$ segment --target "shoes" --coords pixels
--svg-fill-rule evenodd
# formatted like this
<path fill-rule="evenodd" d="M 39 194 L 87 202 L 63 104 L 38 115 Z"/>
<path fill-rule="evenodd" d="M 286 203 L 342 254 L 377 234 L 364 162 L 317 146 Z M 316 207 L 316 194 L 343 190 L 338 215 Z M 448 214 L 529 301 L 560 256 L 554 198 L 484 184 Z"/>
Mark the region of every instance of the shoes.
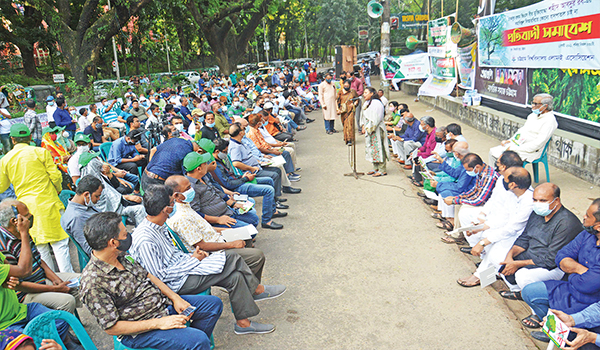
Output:
<path fill-rule="evenodd" d="M 264 285 L 264 292 L 260 294 L 257 295 L 253 295 L 254 300 L 257 301 L 272 299 L 276 298 L 280 296 L 285 293 L 286 289 L 287 288 L 283 285 Z"/>
<path fill-rule="evenodd" d="M 302 168 L 300 167 L 298 167 L 293 171 L 298 172 L 302 170 Z"/>
<path fill-rule="evenodd" d="M 296 182 L 300 181 L 300 176 L 296 175 L 290 175 L 292 174 L 288 175 L 288 180 L 291 182 Z"/>
<path fill-rule="evenodd" d="M 265 223 L 261 223 L 261 227 L 264 228 L 269 229 L 278 230 L 283 228 L 283 225 L 275 223 L 274 221 L 271 221 L 271 224 Z"/>
<path fill-rule="evenodd" d="M 276 202 L 283 203 L 287 201 L 287 199 L 285 198 L 280 197 L 276 197 L 274 198 Z"/>
<path fill-rule="evenodd" d="M 315 119 L 313 119 L 307 118 L 306 121 L 307 123 L 311 123 L 315 121 Z"/>
<path fill-rule="evenodd" d="M 300 191 L 302 190 L 298 188 L 294 188 L 289 186 L 286 186 L 282 188 L 282 192 L 286 193 L 295 194 L 302 192 Z"/>
<path fill-rule="evenodd" d="M 252 321 L 249 327 L 241 327 L 235 324 L 234 329 L 234 333 L 239 335 L 252 334 L 265 334 L 273 332 L 275 330 L 275 326 L 270 324 L 263 324 Z"/>
<path fill-rule="evenodd" d="M 467 254 L 472 255 L 471 252 L 472 248 L 470 247 L 462 247 L 461 246 L 460 251 L 463 253 Z"/>
<path fill-rule="evenodd" d="M 547 343 L 551 341 L 550 339 L 544 332 L 540 331 L 533 331 L 529 334 L 535 339 L 542 342 Z"/>
<path fill-rule="evenodd" d="M 290 173 L 291 176 L 292 174 L 292 176 L 301 178 L 301 175 L 298 174 L 294 172 Z"/>
<path fill-rule="evenodd" d="M 306 129 L 308 127 L 304 126 L 297 126 L 299 127 L 295 130 L 300 131 L 302 131 Z"/>
<path fill-rule="evenodd" d="M 333 132 L 328 130 L 328 131 L 325 132 L 329 135 L 332 135 L 333 133 Z"/>
<path fill-rule="evenodd" d="M 334 133 L 337 133 L 340 132 L 335 129 L 330 130 Z"/>
<path fill-rule="evenodd" d="M 424 193 L 420 192 L 417 193 L 418 196 L 423 198 L 427 198 L 427 197 Z"/>
<path fill-rule="evenodd" d="M 406 165 L 404 165 L 403 168 L 409 170 L 407 169 L 412 169 L 412 165 L 410 164 Z"/>
<path fill-rule="evenodd" d="M 279 211 L 275 213 L 272 216 L 272 218 L 276 218 L 283 217 L 287 216 L 289 214 L 286 212 L 281 212 Z"/>
<path fill-rule="evenodd" d="M 437 205 L 438 201 L 436 200 L 435 200 L 428 198 L 423 198 L 423 200 L 426 204 L 431 205 Z"/>
<path fill-rule="evenodd" d="M 287 205 L 277 202 L 276 204 L 276 208 L 279 209 L 288 209 L 289 207 L 289 205 Z"/>

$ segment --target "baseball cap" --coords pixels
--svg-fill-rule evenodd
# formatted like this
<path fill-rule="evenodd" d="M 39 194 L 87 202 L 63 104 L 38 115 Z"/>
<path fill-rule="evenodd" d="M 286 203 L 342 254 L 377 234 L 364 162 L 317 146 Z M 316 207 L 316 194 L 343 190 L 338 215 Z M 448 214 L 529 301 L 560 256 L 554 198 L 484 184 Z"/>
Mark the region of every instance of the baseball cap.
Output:
<path fill-rule="evenodd" d="M 212 155 L 215 149 L 215 145 L 210 139 L 206 138 L 203 138 L 199 140 L 198 139 L 197 143 L 199 147 L 208 153 Z"/>
<path fill-rule="evenodd" d="M 15 123 L 17 124 L 13 124 L 10 128 L 10 137 L 23 137 L 30 136 L 31 132 L 28 127 L 24 124 L 20 123 Z"/>
<path fill-rule="evenodd" d="M 80 142 L 90 143 L 90 139 L 88 135 L 81 133 L 76 133 L 74 137 L 74 141 L 75 143 Z"/>
<path fill-rule="evenodd" d="M 50 95 L 46 97 L 46 100 L 47 102 L 55 100 L 53 99 L 55 98 L 51 95 Z"/>
<path fill-rule="evenodd" d="M 269 102 L 266 102 L 264 105 L 263 109 L 273 109 L 274 106 L 273 103 Z"/>
<path fill-rule="evenodd" d="M 50 132 L 59 132 L 63 131 L 65 127 L 55 126 L 53 127 L 47 127 L 43 128 L 42 133 L 43 135 Z"/>
<path fill-rule="evenodd" d="M 185 157 L 183 161 L 183 166 L 185 170 L 189 172 L 192 171 L 202 164 L 205 163 L 211 162 L 210 158 L 213 156 L 207 153 L 203 154 L 199 154 L 196 152 L 189 152 Z"/>

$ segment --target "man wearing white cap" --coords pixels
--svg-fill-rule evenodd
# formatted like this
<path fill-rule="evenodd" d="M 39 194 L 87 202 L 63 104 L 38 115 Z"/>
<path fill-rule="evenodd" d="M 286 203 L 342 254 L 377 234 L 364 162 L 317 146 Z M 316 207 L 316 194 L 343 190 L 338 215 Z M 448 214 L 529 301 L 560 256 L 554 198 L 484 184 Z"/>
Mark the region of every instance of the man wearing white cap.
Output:
<path fill-rule="evenodd" d="M 48 122 L 50 127 L 55 127 L 53 115 L 57 108 L 56 104 L 52 95 L 48 95 L 46 99 L 47 104 L 46 109 L 46 113 Z"/>

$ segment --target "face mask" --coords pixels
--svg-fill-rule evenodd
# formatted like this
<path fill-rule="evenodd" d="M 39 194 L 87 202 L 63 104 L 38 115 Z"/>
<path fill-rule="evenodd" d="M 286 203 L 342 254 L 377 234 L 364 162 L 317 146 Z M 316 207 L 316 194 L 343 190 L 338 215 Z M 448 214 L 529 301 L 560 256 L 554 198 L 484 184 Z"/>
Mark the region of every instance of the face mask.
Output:
<path fill-rule="evenodd" d="M 115 239 L 120 243 L 117 249 L 124 252 L 128 250 L 131 247 L 132 243 L 132 236 L 128 231 L 127 234 L 127 238 L 123 240 L 121 240 Z"/>
<path fill-rule="evenodd" d="M 226 112 L 227 110 L 227 106 L 224 106 L 220 109 L 222 109 L 222 112 Z"/>
<path fill-rule="evenodd" d="M 222 160 L 228 159 L 227 158 L 227 153 L 221 152 L 218 153 L 218 158 Z"/>
<path fill-rule="evenodd" d="M 205 117 L 201 116 L 203 117 L 199 117 L 197 120 L 199 121 L 197 122 L 204 123 Z"/>
<path fill-rule="evenodd" d="M 394 112 L 395 111 L 395 107 L 391 106 L 387 109 L 391 112 Z"/>
<path fill-rule="evenodd" d="M 585 231 L 586 231 L 590 234 L 592 235 L 596 235 L 598 230 L 594 229 L 594 224 L 590 226 L 583 226 Z"/>
<path fill-rule="evenodd" d="M 508 183 L 504 181 L 503 180 L 503 185 L 506 191 L 510 191 L 509 187 L 509 183 Z"/>
<path fill-rule="evenodd" d="M 423 125 L 419 125 L 419 129 L 421 132 L 425 132 L 425 131 L 422 126 Z"/>
<path fill-rule="evenodd" d="M 538 109 L 532 109 L 532 112 L 537 115 L 540 115 L 542 113 L 541 108 L 541 107 Z"/>
<path fill-rule="evenodd" d="M 208 123 L 205 125 L 209 127 L 212 128 L 214 127 L 216 123 L 214 122 L 212 123 Z"/>
<path fill-rule="evenodd" d="M 233 106 L 236 107 L 238 107 L 240 104 L 240 102 L 236 101 L 234 103 L 233 101 Z"/>
<path fill-rule="evenodd" d="M 436 143 L 440 143 L 444 141 L 443 140 L 441 137 L 436 137 L 435 139 Z"/>
<path fill-rule="evenodd" d="M 91 193 L 89 199 L 89 201 L 85 196 L 84 199 L 84 203 L 86 206 L 87 207 L 93 207 L 94 204 L 91 199 Z"/>
<path fill-rule="evenodd" d="M 75 115 L 76 113 L 76 111 L 75 110 L 71 110 L 70 113 L 71 115 Z"/>
<path fill-rule="evenodd" d="M 186 191 L 182 193 L 185 197 L 184 202 L 189 203 L 195 198 L 195 191 L 193 187 L 192 187 Z"/>
<path fill-rule="evenodd" d="M 446 134 L 446 140 L 450 140 L 451 138 L 450 134 Z"/>
<path fill-rule="evenodd" d="M 446 157 L 449 158 L 455 158 L 454 154 L 452 152 L 448 152 L 450 153 L 447 153 Z"/>
<path fill-rule="evenodd" d="M 57 134 L 54 133 L 50 135 L 50 138 L 52 141 L 56 141 L 57 139 Z"/>
<path fill-rule="evenodd" d="M 184 125 L 182 124 L 176 124 L 175 127 L 179 132 L 183 132 L 184 128 Z"/>
<path fill-rule="evenodd" d="M 245 129 L 245 133 L 248 134 L 250 130 L 250 128 L 248 125 Z M 258 129 L 258 124 L 257 127 Z"/>
<path fill-rule="evenodd" d="M 326 82 L 330 84 L 332 80 L 333 79 L 326 79 Z"/>
<path fill-rule="evenodd" d="M 240 102 L 244 102 L 245 99 L 242 97 L 239 98 Z"/>
<path fill-rule="evenodd" d="M 467 175 L 471 176 L 472 177 L 476 177 L 477 175 L 477 173 L 473 170 L 471 171 L 466 171 Z"/>
<path fill-rule="evenodd" d="M 98 129 L 102 128 L 102 124 L 101 123 L 97 123 L 96 125 L 95 123 L 96 128 Z"/>
<path fill-rule="evenodd" d="M 172 211 L 169 215 L 168 213 L 169 217 L 169 218 L 173 217 L 175 214 L 177 210 L 176 206 L 174 206 L 176 205 L 172 206 Z"/>
<path fill-rule="evenodd" d="M 178 137 L 180 136 L 180 131 L 176 129 L 175 130 L 171 132 L 171 134 L 172 136 L 177 138 Z"/>
<path fill-rule="evenodd" d="M 533 205 L 533 211 L 538 215 L 544 217 L 550 214 L 554 209 L 555 208 L 551 209 L 549 208 L 552 203 L 557 199 L 555 198 L 552 202 L 548 203 L 538 202 L 534 202 Z"/>
<path fill-rule="evenodd" d="M 81 146 L 77 146 L 77 153 L 82 153 L 90 149 L 89 148 L 87 145 L 83 145 Z"/>
<path fill-rule="evenodd" d="M 103 106 L 107 106 L 108 104 L 108 102 L 102 102 L 102 103 Z"/>
<path fill-rule="evenodd" d="M 347 91 L 351 90 L 350 89 L 350 87 L 348 87 L 344 86 L 344 90 Z"/>
<path fill-rule="evenodd" d="M 209 100 L 206 98 L 201 99 L 204 101 L 202 102 L 206 102 Z"/>

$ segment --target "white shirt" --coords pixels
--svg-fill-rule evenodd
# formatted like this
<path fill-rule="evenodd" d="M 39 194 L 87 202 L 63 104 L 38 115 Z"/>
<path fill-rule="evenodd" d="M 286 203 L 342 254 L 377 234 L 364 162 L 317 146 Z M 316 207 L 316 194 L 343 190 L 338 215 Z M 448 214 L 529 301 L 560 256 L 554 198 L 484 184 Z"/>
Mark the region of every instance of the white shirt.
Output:
<path fill-rule="evenodd" d="M 380 99 L 387 111 L 388 104 L 388 100 L 385 96 L 381 96 Z"/>
<path fill-rule="evenodd" d="M 10 119 L 2 119 L 0 122 L 0 134 L 9 134 L 11 125 Z M 11 115 L 10 114 L 8 110 L 4 108 L 0 108 L 1 111 L 5 114 Z M 2 118 L 4 118 L 3 115 Z M 0 93 L 1 95 L 1 91 Z"/>
<path fill-rule="evenodd" d="M 79 130 L 83 131 L 86 128 L 91 125 L 91 124 L 87 117 L 83 116 L 81 116 L 78 118 Z"/>
<path fill-rule="evenodd" d="M 72 177 L 77 176 L 81 176 L 81 174 L 79 166 L 79 162 L 80 156 L 83 152 L 79 152 L 79 150 L 77 150 L 71 157 L 67 163 L 69 175 Z"/>
<path fill-rule="evenodd" d="M 52 106 L 51 106 L 47 104 L 46 107 L 46 111 L 48 122 L 54 121 L 53 115 L 57 108 L 55 101 Z"/>
<path fill-rule="evenodd" d="M 518 145 L 513 142 L 510 143 L 510 149 L 518 153 L 524 161 L 530 162 L 537 159 L 541 156 L 544 147 L 558 126 L 554 113 L 551 110 L 550 112 L 538 115 L 532 113 L 527 117 L 527 121 L 525 123 L 516 133 L 511 140 L 515 140 Z"/>
<path fill-rule="evenodd" d="M 523 231 L 532 212 L 533 200 L 533 188 L 530 187 L 524 194 L 518 197 L 513 193 L 508 191 L 506 197 L 509 203 L 506 201 L 500 204 L 504 205 L 506 209 L 505 213 L 506 217 L 497 227 L 488 229 L 484 232 L 482 237 L 488 239 L 492 244 L 504 240 L 516 240 Z M 495 215 L 495 211 L 489 214 L 489 216 Z M 494 220 L 497 224 L 498 224 L 498 220 Z"/>

